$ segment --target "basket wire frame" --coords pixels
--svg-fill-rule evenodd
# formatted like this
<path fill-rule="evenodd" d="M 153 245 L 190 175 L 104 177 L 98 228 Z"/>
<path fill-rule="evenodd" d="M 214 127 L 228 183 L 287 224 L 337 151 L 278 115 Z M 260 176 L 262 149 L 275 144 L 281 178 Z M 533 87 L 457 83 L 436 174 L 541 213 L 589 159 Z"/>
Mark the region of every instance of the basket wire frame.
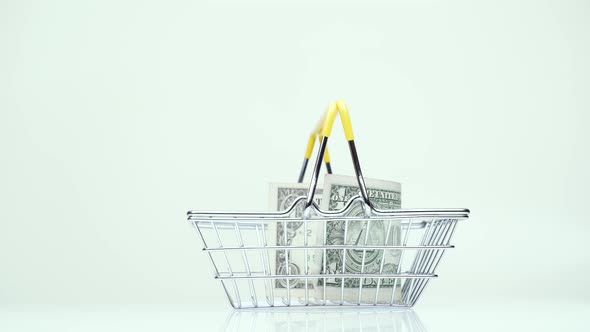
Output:
<path fill-rule="evenodd" d="M 188 219 L 195 228 L 204 246 L 203 250 L 209 258 L 214 270 L 214 276 L 221 284 L 232 307 L 241 308 L 317 306 L 374 306 L 381 305 L 411 307 L 417 302 L 430 280 L 437 277 L 435 272 L 446 250 L 454 247 L 450 242 L 458 221 L 468 219 L 469 209 L 421 209 L 383 210 L 373 207 L 368 196 L 353 139 L 348 142 L 361 194 L 352 198 L 341 211 L 322 211 L 313 201 L 323 157 L 329 137 L 322 137 L 312 176 L 308 195 L 295 200 L 289 209 L 279 212 L 256 212 L 248 213 L 188 211 Z M 364 239 L 358 238 L 356 243 L 331 244 L 327 242 L 326 230 L 329 222 L 343 223 L 344 239 L 346 239 L 352 223 L 361 223 L 364 230 Z M 302 271 L 293 271 L 289 261 L 291 254 L 301 250 L 306 258 L 310 250 L 321 254 L 322 264 L 320 273 L 310 273 L 307 258 Z M 323 229 L 323 240 L 308 244 L 308 237 L 304 236 L 304 245 L 290 245 L 286 235 L 289 228 L 301 227 L 306 235 L 310 226 Z M 326 275 L 328 250 L 341 252 L 343 270 Z M 368 243 L 369 231 L 376 223 L 387 224 L 385 241 L 378 245 Z M 361 272 L 346 271 L 346 258 L 352 252 L 361 252 Z M 283 226 L 284 245 L 268 244 L 269 230 L 279 225 Z M 364 271 L 368 250 L 382 257 L 378 271 Z M 395 273 L 384 271 L 385 254 L 399 254 L 399 259 Z M 327 282 L 328 278 L 340 281 L 340 296 L 327 295 Z M 391 229 L 398 224 L 401 231 L 401 242 L 394 245 L 389 245 Z M 285 255 L 285 271 L 279 271 L 273 264 L 271 259 L 277 255 Z M 353 206 L 360 207 L 364 215 L 348 215 Z M 274 286 L 280 281 L 287 286 L 279 290 Z M 370 301 L 363 292 L 375 292 Z M 349 296 L 354 289 L 358 292 L 354 299 Z M 366 280 L 376 281 L 375 288 Z M 303 289 L 293 289 L 301 283 Z M 388 300 L 383 301 L 383 294 L 387 294 Z M 302 216 L 296 212 L 303 210 Z M 369 284 L 371 289 L 365 290 Z"/>
<path fill-rule="evenodd" d="M 435 271 L 446 249 L 454 248 L 450 242 L 458 221 L 466 217 L 452 216 L 444 218 L 417 215 L 400 217 L 395 216 L 372 219 L 362 217 L 352 218 L 344 218 L 344 232 L 348 231 L 351 222 L 364 221 L 370 229 L 372 222 L 386 222 L 388 231 L 396 222 L 401 224 L 403 242 L 398 245 L 369 245 L 365 242 L 358 245 L 351 244 L 331 245 L 326 243 L 300 246 L 282 245 L 267 245 L 267 233 L 270 223 L 292 223 L 299 222 L 288 216 L 282 220 L 277 217 L 253 222 L 249 216 L 238 216 L 218 218 L 202 218 L 194 216 L 192 221 L 205 246 L 204 250 L 209 258 L 214 269 L 216 279 L 220 280 L 231 305 L 236 308 L 289 306 L 371 305 L 413 306 L 419 298 L 431 279 L 437 277 Z M 287 270 L 283 275 L 274 270 L 271 261 L 272 255 L 280 252 L 289 253 L 298 250 L 304 251 L 315 250 L 321 252 L 323 266 L 321 271 L 326 271 L 327 254 L 328 250 L 341 250 L 343 259 L 347 258 L 347 251 L 362 251 L 362 259 L 361 268 L 365 266 L 366 253 L 370 250 L 380 251 L 382 257 L 388 251 L 396 250 L 400 252 L 397 270 L 393 273 L 383 273 L 383 258 L 377 272 L 369 273 L 353 273 L 345 270 L 336 274 L 309 274 L 306 265 L 303 271 L 296 272 Z M 327 278 L 337 278 L 357 280 L 358 288 L 357 301 L 346 301 L 344 294 L 348 289 L 342 280 L 339 299 L 328 299 L 325 286 L 321 295 L 314 291 L 312 285 L 321 279 L 325 284 Z M 373 301 L 361 301 L 364 283 L 361 281 L 368 278 L 377 280 Z M 291 285 L 299 280 L 304 280 L 304 297 L 293 298 Z M 285 295 L 277 296 L 273 281 L 282 279 L 287 285 Z M 333 217 L 326 219 L 310 219 L 303 221 L 303 228 L 313 222 L 319 222 L 324 224 L 337 218 Z M 387 304 L 377 300 L 382 291 L 391 295 Z M 388 279 L 393 279 L 393 287 L 383 290 L 382 283 Z M 285 258 L 288 268 L 290 257 L 287 253 Z M 399 287 L 402 296 L 395 297 Z M 244 233 L 249 233 L 248 237 L 249 241 L 245 241 Z M 409 238 L 418 240 L 410 243 Z M 400 214 L 406 210 L 399 210 Z"/>

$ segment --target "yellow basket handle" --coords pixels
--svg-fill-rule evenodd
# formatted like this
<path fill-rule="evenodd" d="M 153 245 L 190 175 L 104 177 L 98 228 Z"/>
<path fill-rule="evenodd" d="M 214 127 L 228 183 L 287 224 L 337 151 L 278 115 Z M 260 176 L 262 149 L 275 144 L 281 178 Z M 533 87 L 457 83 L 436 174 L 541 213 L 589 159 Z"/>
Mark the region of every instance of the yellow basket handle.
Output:
<path fill-rule="evenodd" d="M 310 159 L 316 140 L 319 140 L 319 134 L 315 132 L 312 132 L 309 136 L 309 137 L 304 158 L 306 159 Z M 327 149 L 323 159 L 325 163 L 330 163 L 330 159 L 329 154 Z"/>
<path fill-rule="evenodd" d="M 312 153 L 316 138 L 319 135 L 326 137 L 329 137 L 331 133 L 336 114 L 339 114 L 347 141 L 354 140 L 354 136 L 348 108 L 345 102 L 341 98 L 334 103 L 330 103 L 327 109 L 324 113 L 314 129 L 310 135 L 305 155 L 305 158 L 309 159 Z M 324 162 L 330 162 L 329 155 L 327 160 L 325 156 L 329 154 L 326 146 L 326 152 L 324 156 Z"/>
<path fill-rule="evenodd" d="M 356 176 L 359 186 L 361 197 L 368 207 L 372 207 L 367 191 L 358 156 L 356 149 L 351 121 L 347 105 L 343 100 L 340 99 L 335 102 L 331 102 L 321 120 L 314 130 L 315 133 L 320 133 L 321 137 L 320 146 L 311 179 L 310 186 L 307 196 L 306 208 L 310 207 L 313 203 L 313 201 L 320 171 L 322 160 L 326 152 L 328 139 L 331 134 L 336 115 L 339 115 L 343 128 L 346 139 L 348 143 Z"/>
<path fill-rule="evenodd" d="M 351 141 L 354 140 L 354 136 L 348 108 L 346 104 L 343 100 L 339 99 L 336 103 L 330 103 L 326 111 L 325 111 L 309 136 L 304 157 L 304 159 L 297 182 L 302 183 L 307 167 L 310 158 L 316 141 L 320 136 L 329 137 L 331 133 L 336 114 L 340 115 L 341 120 L 347 141 Z M 331 162 L 327 145 L 325 151 L 323 158 L 328 174 L 332 174 Z"/>
<path fill-rule="evenodd" d="M 343 100 L 339 99 L 336 103 L 330 103 L 330 104 L 324 116 L 324 120 L 322 124 L 321 135 L 324 137 L 328 137 L 330 136 L 335 119 L 336 114 L 339 114 L 345 135 L 347 141 L 354 141 L 354 136 L 348 108 L 346 104 Z"/>
<path fill-rule="evenodd" d="M 322 116 L 310 134 L 308 140 L 305 152 L 304 157 L 303 163 L 299 174 L 298 183 L 302 183 L 307 167 L 309 160 L 311 157 L 316 140 L 319 141 L 321 133 L 323 128 L 323 124 L 327 110 Z M 332 171 L 330 157 L 327 146 L 323 158 L 328 174 L 332 174 Z"/>

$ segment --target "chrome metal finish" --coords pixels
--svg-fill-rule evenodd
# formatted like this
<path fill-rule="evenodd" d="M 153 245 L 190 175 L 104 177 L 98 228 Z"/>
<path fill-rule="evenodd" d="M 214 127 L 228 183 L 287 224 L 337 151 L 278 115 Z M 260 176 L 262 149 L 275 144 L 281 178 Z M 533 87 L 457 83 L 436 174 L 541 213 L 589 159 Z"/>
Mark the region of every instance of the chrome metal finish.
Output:
<path fill-rule="evenodd" d="M 303 162 L 298 179 L 297 183 L 302 183 L 305 175 L 306 170 L 309 160 L 310 159 L 304 158 Z"/>

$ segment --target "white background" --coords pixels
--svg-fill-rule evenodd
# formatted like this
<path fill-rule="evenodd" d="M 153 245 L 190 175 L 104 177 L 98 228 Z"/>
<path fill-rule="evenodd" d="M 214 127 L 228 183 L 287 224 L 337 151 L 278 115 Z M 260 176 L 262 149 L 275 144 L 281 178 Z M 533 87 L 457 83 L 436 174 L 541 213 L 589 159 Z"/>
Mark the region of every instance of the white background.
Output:
<path fill-rule="evenodd" d="M 441 277 L 430 284 L 415 311 L 462 305 L 477 313 L 471 303 L 500 303 L 522 311 L 535 301 L 541 308 L 564 307 L 555 303 L 582 303 L 586 309 L 590 300 L 587 197 L 589 174 L 590 4 L 586 1 L 322 2 L 279 4 L 208 4 L 191 1 L 1 1 L 0 9 L 0 304 L 10 313 L 32 305 L 39 312 L 62 307 L 183 305 L 226 313 L 227 305 L 197 238 L 184 216 L 187 209 L 226 210 L 259 210 L 267 208 L 267 182 L 296 180 L 308 132 L 329 102 L 342 97 L 349 105 L 365 176 L 403 182 L 403 207 L 468 207 L 472 218 L 459 226 L 454 238 L 457 248 L 446 256 L 437 272 Z M 330 144 L 335 173 L 351 174 L 352 168 L 342 133 L 338 127 Z M 443 324 L 435 319 L 426 326 Z"/>

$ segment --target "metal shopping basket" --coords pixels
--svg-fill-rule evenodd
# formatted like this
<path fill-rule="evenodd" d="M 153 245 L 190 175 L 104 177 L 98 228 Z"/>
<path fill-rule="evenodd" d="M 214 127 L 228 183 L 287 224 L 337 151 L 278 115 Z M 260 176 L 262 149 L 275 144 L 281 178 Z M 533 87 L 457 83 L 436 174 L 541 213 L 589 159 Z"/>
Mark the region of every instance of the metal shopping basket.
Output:
<path fill-rule="evenodd" d="M 230 303 L 235 308 L 317 306 L 367 306 L 380 305 L 410 307 L 417 302 L 430 280 L 437 277 L 435 271 L 446 249 L 453 248 L 450 242 L 458 222 L 469 217 L 469 209 L 414 209 L 384 210 L 374 207 L 369 197 L 362 174 L 347 106 L 342 100 L 330 104 L 315 131 L 321 138 L 307 196 L 298 197 L 286 211 L 277 212 L 248 213 L 188 211 L 188 219 L 196 229 L 204 245 L 204 251 L 211 261 L 216 279 L 220 281 Z M 323 159 L 329 163 L 325 155 L 328 140 L 337 113 L 341 120 L 349 146 L 360 194 L 351 198 L 343 209 L 338 211 L 322 211 L 313 200 Z M 308 235 L 311 229 L 318 235 L 311 239 L 305 236 L 303 245 L 291 244 L 288 234 L 299 230 Z M 327 242 L 326 231 L 328 227 L 340 231 L 342 240 L 337 242 Z M 296 257 L 304 257 L 303 268 L 298 270 L 289 262 Z M 340 267 L 336 270 L 328 268 L 330 264 Z M 309 147 L 314 148 L 311 133 Z M 282 258 L 280 267 L 276 257 Z M 301 173 L 305 172 L 306 160 Z"/>

